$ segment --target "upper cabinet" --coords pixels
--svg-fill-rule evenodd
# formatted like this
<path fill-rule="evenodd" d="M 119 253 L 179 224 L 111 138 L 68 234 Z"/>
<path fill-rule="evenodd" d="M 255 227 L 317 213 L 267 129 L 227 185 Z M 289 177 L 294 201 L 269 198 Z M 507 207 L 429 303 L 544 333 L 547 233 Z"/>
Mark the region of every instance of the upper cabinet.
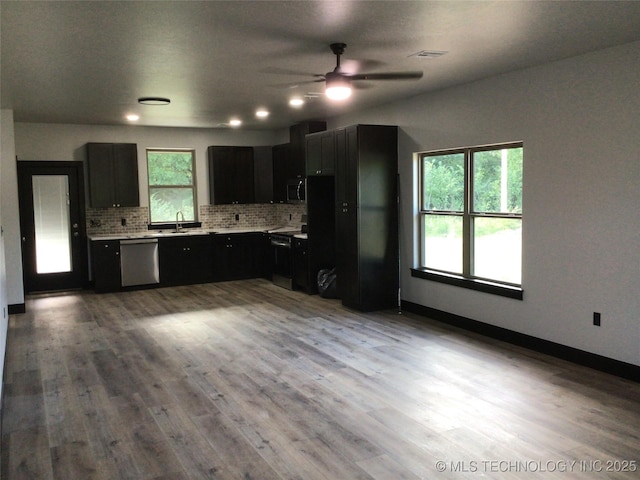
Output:
<path fill-rule="evenodd" d="M 235 204 L 254 203 L 255 199 L 254 182 L 254 152 L 253 147 L 211 146 L 208 149 L 210 199 L 211 204 Z"/>
<path fill-rule="evenodd" d="M 326 121 L 311 121 L 297 124 L 290 127 L 290 161 L 291 169 L 289 172 L 289 178 L 293 178 L 304 177 L 306 172 L 306 147 L 305 136 L 309 134 L 326 130 Z"/>
<path fill-rule="evenodd" d="M 137 144 L 113 143 L 87 143 L 87 155 L 90 197 L 90 205 L 95 208 L 112 207 L 134 207 L 139 206 L 139 195 L 137 149 Z"/>
<path fill-rule="evenodd" d="M 330 176 L 335 174 L 335 144 L 334 131 L 325 131 L 312 134 L 306 136 L 306 176 L 313 176 L 319 175 L 323 176 Z"/>
<path fill-rule="evenodd" d="M 296 176 L 292 174 L 290 156 L 290 143 L 283 144 L 272 146 L 273 172 L 273 199 L 274 203 L 286 203 L 287 199 L 286 191 L 287 187 L 287 180 L 291 178 L 296 178 Z"/>
<path fill-rule="evenodd" d="M 254 148 L 254 181 L 255 203 L 269 203 L 273 201 L 273 169 L 272 146 L 260 146 Z"/>

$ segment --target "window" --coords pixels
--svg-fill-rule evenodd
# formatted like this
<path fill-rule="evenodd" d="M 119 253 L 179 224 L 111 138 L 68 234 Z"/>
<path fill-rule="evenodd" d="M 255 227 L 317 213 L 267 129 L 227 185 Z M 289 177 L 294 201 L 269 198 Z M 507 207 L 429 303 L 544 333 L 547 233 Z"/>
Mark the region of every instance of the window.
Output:
<path fill-rule="evenodd" d="M 151 223 L 158 223 L 175 222 L 177 213 L 182 212 L 185 222 L 196 221 L 196 199 L 194 150 L 163 150 L 147 149 L 147 165 L 148 175 L 150 219 Z"/>
<path fill-rule="evenodd" d="M 509 292 L 521 291 L 522 178 L 523 162 L 523 148 L 521 143 L 423 153 L 420 155 L 420 267 L 414 270 L 414 275 L 496 293 L 504 293 L 508 296 L 522 296 Z"/>

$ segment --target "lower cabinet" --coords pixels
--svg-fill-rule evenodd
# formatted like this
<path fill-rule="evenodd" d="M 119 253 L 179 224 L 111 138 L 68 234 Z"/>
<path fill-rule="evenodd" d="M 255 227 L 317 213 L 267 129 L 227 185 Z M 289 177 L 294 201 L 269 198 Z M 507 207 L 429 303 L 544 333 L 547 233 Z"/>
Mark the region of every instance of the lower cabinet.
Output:
<path fill-rule="evenodd" d="M 211 245 L 209 235 L 194 235 L 160 238 L 159 243 L 159 257 L 160 279 L 161 285 L 182 285 L 208 282 L 212 280 L 211 261 Z"/>
<path fill-rule="evenodd" d="M 308 242 L 306 239 L 294 238 L 292 243 L 293 253 L 293 285 L 294 289 L 302 290 L 308 293 L 314 292 L 315 279 L 311 278 L 311 274 L 308 255 Z"/>
<path fill-rule="evenodd" d="M 225 234 L 180 235 L 163 237 L 158 239 L 158 255 L 160 279 L 160 286 L 172 286 L 263 277 L 268 278 L 271 274 L 269 235 L 258 232 Z M 91 244 L 91 263 L 94 288 L 97 293 L 121 291 L 120 248 L 120 240 L 93 240 Z"/>
<path fill-rule="evenodd" d="M 119 291 L 121 287 L 120 256 L 120 240 L 110 240 L 108 241 L 91 241 L 91 258 L 92 276 L 95 291 L 99 293 Z"/>
<path fill-rule="evenodd" d="M 252 278 L 263 276 L 263 264 L 264 254 L 261 247 L 264 245 L 264 236 L 260 233 L 234 233 L 232 234 L 213 234 L 213 279 L 219 281 L 234 280 Z"/>

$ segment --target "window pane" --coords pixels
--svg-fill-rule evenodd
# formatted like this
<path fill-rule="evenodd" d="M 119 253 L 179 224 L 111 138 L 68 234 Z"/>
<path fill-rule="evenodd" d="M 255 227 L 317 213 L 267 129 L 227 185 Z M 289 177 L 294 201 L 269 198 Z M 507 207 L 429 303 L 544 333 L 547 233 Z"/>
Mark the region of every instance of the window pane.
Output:
<path fill-rule="evenodd" d="M 505 213 L 522 213 L 522 171 L 523 159 L 522 154 L 523 148 L 513 148 L 473 152 L 473 189 L 474 196 L 473 211 L 478 212 Z"/>
<path fill-rule="evenodd" d="M 37 274 L 71 272 L 71 248 L 68 175 L 32 175 L 36 256 L 36 270 Z"/>
<path fill-rule="evenodd" d="M 464 152 L 444 155 L 424 156 L 422 160 L 423 191 L 422 210 L 436 210 L 461 212 L 464 208 Z"/>
<path fill-rule="evenodd" d="M 148 167 L 149 185 L 180 185 L 184 186 L 193 184 L 193 169 L 192 152 L 152 151 L 147 151 Z"/>
<path fill-rule="evenodd" d="M 194 192 L 192 188 L 164 188 L 150 187 L 149 191 L 150 195 L 150 214 L 152 223 L 165 222 L 175 222 L 177 212 L 182 211 L 185 221 L 195 221 L 194 210 Z"/>
<path fill-rule="evenodd" d="M 147 157 L 149 188 L 149 204 L 151 223 L 175 222 L 178 210 L 183 213 L 185 221 L 195 221 L 196 217 L 195 188 L 194 182 L 195 176 L 193 151 L 147 150 Z"/>
<path fill-rule="evenodd" d="M 521 284 L 521 253 L 522 223 L 521 219 L 487 218 L 474 218 L 474 275 L 480 277 L 493 280 L 517 284 Z"/>
<path fill-rule="evenodd" d="M 423 238 L 424 238 L 422 255 L 423 263 L 422 267 L 436 269 L 461 274 L 463 262 L 462 223 L 462 217 L 456 216 L 434 215 L 423 215 Z"/>

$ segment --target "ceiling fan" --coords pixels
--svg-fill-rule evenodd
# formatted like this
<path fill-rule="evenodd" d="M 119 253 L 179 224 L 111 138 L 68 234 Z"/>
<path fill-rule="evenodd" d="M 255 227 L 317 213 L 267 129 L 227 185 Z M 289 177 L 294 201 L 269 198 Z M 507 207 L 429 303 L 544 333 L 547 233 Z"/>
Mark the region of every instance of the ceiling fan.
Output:
<path fill-rule="evenodd" d="M 343 70 L 340 64 L 340 57 L 344 52 L 347 43 L 333 43 L 329 46 L 336 57 L 336 66 L 332 72 L 328 72 L 323 75 L 319 74 L 310 74 L 288 70 L 276 69 L 269 69 L 269 73 L 280 73 L 288 75 L 311 75 L 318 78 L 315 80 L 309 80 L 305 82 L 297 82 L 280 86 L 285 86 L 289 88 L 297 87 L 304 83 L 308 83 L 325 82 L 325 93 L 327 97 L 333 100 L 343 100 L 347 98 L 351 95 L 351 82 L 363 80 L 415 80 L 423 77 L 422 71 L 403 72 L 361 73 L 353 73 Z M 380 63 L 370 61 L 367 63 Z M 314 97 L 318 94 L 313 93 Z"/>
<path fill-rule="evenodd" d="M 362 80 L 408 80 L 421 78 L 424 75 L 422 71 L 393 72 L 377 73 L 349 73 L 342 70 L 341 65 L 341 57 L 347 45 L 344 43 L 332 43 L 330 46 L 331 50 L 336 56 L 336 66 L 334 70 L 320 77 L 316 82 L 325 81 L 325 93 L 327 97 L 333 100 L 343 100 L 347 98 L 351 95 L 351 82 Z"/>

